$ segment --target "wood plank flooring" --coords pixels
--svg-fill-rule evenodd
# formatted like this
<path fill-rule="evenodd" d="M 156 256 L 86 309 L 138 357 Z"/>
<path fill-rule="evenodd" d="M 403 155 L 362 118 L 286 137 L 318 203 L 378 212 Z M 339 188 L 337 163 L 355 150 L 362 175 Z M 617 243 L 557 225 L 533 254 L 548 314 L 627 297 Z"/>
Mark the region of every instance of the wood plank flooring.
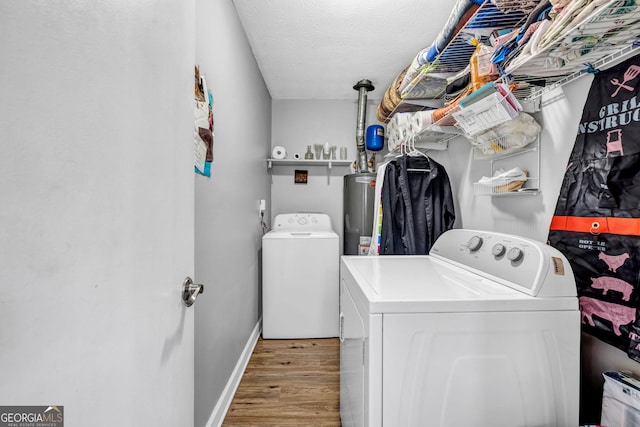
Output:
<path fill-rule="evenodd" d="M 339 404 L 339 353 L 340 347 L 338 339 L 266 340 L 260 338 L 249 361 L 248 365 L 222 426 L 241 426 L 245 427 L 270 426 L 297 426 L 340 427 Z"/>

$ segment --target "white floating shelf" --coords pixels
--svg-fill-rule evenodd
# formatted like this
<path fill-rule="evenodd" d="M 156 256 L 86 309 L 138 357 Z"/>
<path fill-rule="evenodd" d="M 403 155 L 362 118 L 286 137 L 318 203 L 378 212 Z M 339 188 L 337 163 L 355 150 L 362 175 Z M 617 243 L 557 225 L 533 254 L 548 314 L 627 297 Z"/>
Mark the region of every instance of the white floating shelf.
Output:
<path fill-rule="evenodd" d="M 268 158 L 267 161 L 267 166 L 270 170 L 274 166 L 325 166 L 330 169 L 334 166 L 348 166 L 352 164 L 353 160 L 316 160 L 294 159 L 278 159 Z"/>

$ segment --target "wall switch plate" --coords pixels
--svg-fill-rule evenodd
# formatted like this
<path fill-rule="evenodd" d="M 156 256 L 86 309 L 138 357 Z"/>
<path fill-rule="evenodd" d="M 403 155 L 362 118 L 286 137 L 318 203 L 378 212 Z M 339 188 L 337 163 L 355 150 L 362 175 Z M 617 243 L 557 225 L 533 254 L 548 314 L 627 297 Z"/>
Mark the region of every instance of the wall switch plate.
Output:
<path fill-rule="evenodd" d="M 263 199 L 261 199 L 259 203 L 259 218 L 262 218 L 266 210 L 266 201 Z"/>

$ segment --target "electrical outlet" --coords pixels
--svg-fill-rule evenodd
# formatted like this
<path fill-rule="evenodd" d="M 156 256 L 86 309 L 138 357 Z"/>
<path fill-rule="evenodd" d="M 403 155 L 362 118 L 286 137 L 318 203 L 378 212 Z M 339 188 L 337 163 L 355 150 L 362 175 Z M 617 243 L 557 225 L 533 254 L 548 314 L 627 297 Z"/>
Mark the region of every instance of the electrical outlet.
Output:
<path fill-rule="evenodd" d="M 259 218 L 262 218 L 266 210 L 266 202 L 263 198 L 259 203 Z"/>

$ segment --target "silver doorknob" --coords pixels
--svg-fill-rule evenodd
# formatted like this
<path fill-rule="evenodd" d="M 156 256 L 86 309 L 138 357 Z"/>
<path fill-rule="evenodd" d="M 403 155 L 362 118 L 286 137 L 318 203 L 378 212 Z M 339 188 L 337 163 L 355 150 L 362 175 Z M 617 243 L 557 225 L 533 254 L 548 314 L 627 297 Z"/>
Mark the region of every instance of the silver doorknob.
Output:
<path fill-rule="evenodd" d="M 182 297 L 184 304 L 188 307 L 192 306 L 198 296 L 204 292 L 204 285 L 200 284 L 194 284 L 192 279 L 190 277 L 186 277 L 183 283 L 183 290 Z"/>

